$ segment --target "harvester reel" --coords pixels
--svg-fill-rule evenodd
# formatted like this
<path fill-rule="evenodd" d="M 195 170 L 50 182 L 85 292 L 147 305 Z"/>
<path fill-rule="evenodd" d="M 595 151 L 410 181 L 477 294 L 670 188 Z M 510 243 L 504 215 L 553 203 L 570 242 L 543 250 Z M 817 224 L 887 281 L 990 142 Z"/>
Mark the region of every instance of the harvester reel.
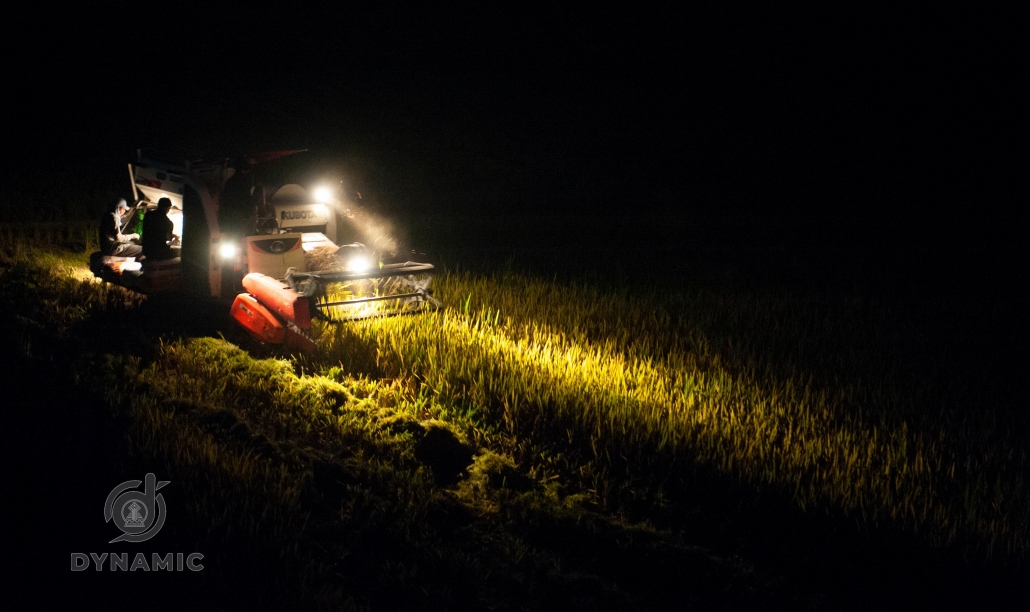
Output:
<path fill-rule="evenodd" d="M 407 262 L 401 264 L 387 264 L 373 270 L 364 272 L 336 271 L 298 272 L 294 269 L 288 270 L 285 276 L 286 283 L 297 292 L 310 297 L 314 301 L 316 315 L 325 320 L 337 322 L 408 313 L 425 308 L 436 309 L 442 304 L 431 295 L 429 287 L 434 269 L 431 264 Z"/>

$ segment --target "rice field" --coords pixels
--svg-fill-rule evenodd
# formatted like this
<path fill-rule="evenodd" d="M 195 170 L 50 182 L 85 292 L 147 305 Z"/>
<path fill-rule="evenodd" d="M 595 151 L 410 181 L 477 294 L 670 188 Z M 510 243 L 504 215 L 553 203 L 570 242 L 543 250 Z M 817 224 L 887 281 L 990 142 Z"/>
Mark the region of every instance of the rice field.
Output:
<path fill-rule="evenodd" d="M 12 255 L 28 255 L 33 248 L 70 250 L 88 253 L 99 249 L 97 222 L 75 221 L 39 221 L 26 223 L 8 223 L 0 222 L 0 244 Z"/>
<path fill-rule="evenodd" d="M 83 421 L 108 431 L 109 446 L 92 450 L 92 455 L 114 454 L 116 474 L 152 468 L 176 483 L 173 536 L 161 542 L 203 547 L 216 590 L 172 594 L 189 602 L 202 593 L 206 604 L 287 609 L 407 609 L 547 609 L 556 605 L 575 607 L 604 597 L 627 609 L 629 592 L 659 608 L 674 600 L 745 602 L 766 591 L 751 569 L 741 562 L 717 558 L 651 526 L 627 524 L 593 510 L 588 496 L 560 490 L 556 483 L 540 483 L 520 472 L 510 457 L 491 450 L 473 423 L 401 378 L 375 378 L 347 373 L 337 366 L 314 372 L 297 359 L 255 359 L 223 338 L 154 338 L 146 313 L 153 299 L 81 277 L 84 255 L 26 250 L 29 258 L 5 256 L 0 262 L 0 302 L 11 316 L 0 323 L 11 342 L 3 346 L 4 354 L 20 364 L 15 377 L 22 386 L 51 385 L 50 402 L 36 402 L 43 410 L 18 413 L 51 435 L 25 439 L 29 450 L 80 459 L 93 442 L 74 439 Z M 657 592 L 650 586 L 655 575 L 665 572 L 679 577 Z M 48 594 L 82 599 L 81 586 Z M 741 591 L 727 597 L 722 588 L 739 584 Z M 54 544 L 61 556 L 68 543 L 59 537 Z M 592 551 L 601 546 L 612 551 L 598 559 Z M 126 345 L 118 336 L 128 336 L 138 343 Z"/>
<path fill-rule="evenodd" d="M 5 227 L 0 296 L 17 315 L 7 322 L 12 351 L 32 363 L 68 363 L 76 388 L 100 395 L 126 421 L 132 461 L 158 461 L 192 491 L 191 524 L 214 537 L 297 566 L 297 576 L 274 581 L 298 601 L 348 602 L 366 578 L 387 586 L 370 597 L 413 606 L 431 592 L 453 602 L 452 580 L 479 602 L 503 602 L 514 581 L 531 580 L 549 598 L 561 593 L 566 540 L 534 535 L 540 521 L 569 533 L 610 534 L 614 554 L 586 565 L 613 584 L 631 570 L 614 559 L 639 552 L 642 535 L 679 552 L 670 566 L 715 574 L 710 601 L 725 597 L 721 584 L 747 583 L 743 597 L 770 597 L 751 570 L 709 557 L 699 560 L 668 533 L 696 534 L 715 523 L 697 508 L 778 508 L 851 526 L 860 534 L 900 534 L 924 545 L 1003 567 L 1024 567 L 1030 547 L 1029 430 L 1015 391 L 990 367 L 1005 361 L 987 352 L 993 339 L 964 339 L 970 354 L 948 349 L 948 310 L 850 295 L 702 286 L 640 287 L 549 279 L 513 271 L 486 273 L 444 271 L 433 284 L 440 311 L 316 326 L 317 352 L 303 357 L 248 343 L 231 327 L 222 338 L 189 339 L 148 329 L 147 298 L 90 279 L 83 254 L 61 250 L 64 242 L 90 239 L 88 233 L 35 238 Z M 368 532 L 390 545 L 362 553 L 376 562 L 365 568 L 328 550 L 365 546 Z M 438 517 L 468 514 L 453 543 Z M 115 330 L 127 339 L 96 345 L 96 329 Z M 426 448 L 426 440 L 440 438 L 450 453 Z M 645 575 L 634 588 L 649 593 L 654 587 Z"/>
<path fill-rule="evenodd" d="M 1030 497 L 1025 427 L 999 419 L 992 405 L 973 406 L 927 362 L 927 379 L 913 381 L 896 373 L 909 355 L 890 355 L 891 337 L 903 322 L 889 311 L 873 313 L 879 328 L 855 328 L 864 322 L 853 315 L 868 304 L 836 304 L 843 312 L 825 313 L 825 306 L 788 296 L 764 302 L 753 299 L 715 300 L 699 291 L 659 297 L 603 292 L 587 285 L 563 285 L 515 274 L 488 276 L 449 273 L 435 284 L 447 308 L 415 317 L 379 319 L 324 329 L 318 363 L 410 381 L 427 396 L 474 422 L 487 438 L 496 431 L 518 447 L 501 449 L 520 458 L 522 467 L 541 480 L 560 479 L 618 512 L 630 498 L 669 496 L 663 485 L 703 466 L 755 487 L 785 494 L 801 509 L 843 515 L 863 526 L 896 526 L 938 545 L 959 543 L 987 556 L 1024 557 L 1030 544 Z M 771 327 L 750 338 L 733 333 L 763 323 Z M 733 330 L 714 341 L 709 332 L 717 323 Z"/>

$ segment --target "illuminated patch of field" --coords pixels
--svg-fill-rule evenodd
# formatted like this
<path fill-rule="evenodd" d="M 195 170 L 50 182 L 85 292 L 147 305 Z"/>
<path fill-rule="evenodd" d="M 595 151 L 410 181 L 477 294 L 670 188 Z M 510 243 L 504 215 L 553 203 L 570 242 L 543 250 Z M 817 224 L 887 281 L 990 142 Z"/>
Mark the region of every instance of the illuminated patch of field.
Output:
<path fill-rule="evenodd" d="M 831 508 L 868 523 L 901 525 L 939 543 L 963 540 L 993 550 L 1019 554 L 1029 548 L 1024 452 L 1010 465 L 996 456 L 966 454 L 967 441 L 955 440 L 949 428 L 911 428 L 907 422 L 863 415 L 862 404 L 870 403 L 868 413 L 890 401 L 892 390 L 871 403 L 869 392 L 846 384 L 836 388 L 815 385 L 801 373 L 783 379 L 761 374 L 776 369 L 760 362 L 725 361 L 697 337 L 688 343 L 697 350 L 684 350 L 684 342 L 662 340 L 661 315 L 652 316 L 651 328 L 614 327 L 611 335 L 604 333 L 606 322 L 649 319 L 632 300 L 613 300 L 599 304 L 574 288 L 561 297 L 572 320 L 578 304 L 592 305 L 595 329 L 588 332 L 580 324 L 538 323 L 525 313 L 533 306 L 504 302 L 504 289 L 473 280 L 501 309 L 486 307 L 471 313 L 468 299 L 451 298 L 451 309 L 422 316 L 369 321 L 328 331 L 321 359 L 347 367 L 359 352 L 372 352 L 380 372 L 392 377 L 413 377 L 442 403 L 462 406 L 479 417 L 482 427 L 494 427 L 515 439 L 585 441 L 592 450 L 591 470 L 607 473 L 612 457 L 620 457 L 649 471 L 661 457 L 687 459 L 756 485 L 788 492 L 802 509 Z M 555 290 L 530 285 L 529 293 Z M 552 321 L 566 313 L 551 312 Z"/>
<path fill-rule="evenodd" d="M 393 276 L 327 283 L 322 288 L 324 293 L 316 300 L 317 306 L 323 315 L 335 321 L 359 319 L 417 311 L 424 302 L 422 297 L 416 295 L 413 285 L 427 285 L 430 279 L 424 274 L 419 273 L 401 277 Z"/>

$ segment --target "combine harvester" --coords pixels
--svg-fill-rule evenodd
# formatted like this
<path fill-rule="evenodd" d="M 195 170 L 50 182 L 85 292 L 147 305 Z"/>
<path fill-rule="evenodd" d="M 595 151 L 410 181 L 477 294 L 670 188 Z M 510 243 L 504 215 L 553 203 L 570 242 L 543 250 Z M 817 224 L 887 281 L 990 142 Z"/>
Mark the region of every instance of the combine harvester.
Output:
<path fill-rule="evenodd" d="M 308 351 L 315 347 L 307 332 L 315 320 L 342 321 L 415 312 L 439 307 L 429 288 L 435 268 L 429 263 L 384 261 L 384 254 L 375 253 L 358 242 L 340 245 L 340 237 L 357 235 L 343 202 L 325 188 L 315 190 L 316 198 L 299 185 L 287 184 L 273 191 L 261 208 L 275 215 L 257 219 L 256 228 L 238 244 L 219 229 L 219 195 L 233 171 L 226 160 L 214 163 L 176 165 L 140 157 L 128 166 L 138 211 L 153 210 L 162 196 L 172 200 L 173 233 L 181 237 L 181 257 L 169 260 L 137 262 L 93 253 L 90 267 L 98 278 L 149 294 L 180 291 L 231 300 L 230 315 L 249 333 L 262 342 L 285 345 L 295 350 Z M 265 161 L 300 151 L 266 153 L 253 157 Z"/>

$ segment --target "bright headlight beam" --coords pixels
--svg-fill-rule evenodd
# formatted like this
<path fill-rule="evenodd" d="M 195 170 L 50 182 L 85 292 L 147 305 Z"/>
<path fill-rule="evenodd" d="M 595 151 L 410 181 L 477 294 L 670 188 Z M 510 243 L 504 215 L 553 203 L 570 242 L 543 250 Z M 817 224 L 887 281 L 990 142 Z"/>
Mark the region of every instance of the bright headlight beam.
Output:
<path fill-rule="evenodd" d="M 371 268 L 371 264 L 367 257 L 359 256 L 355 256 L 349 260 L 347 267 L 348 271 L 355 272 L 364 272 Z"/>
<path fill-rule="evenodd" d="M 332 201 L 332 193 L 330 189 L 326 187 L 319 187 L 314 190 L 314 194 L 315 200 L 322 203 L 326 203 Z"/>
<path fill-rule="evenodd" d="M 219 249 L 220 256 L 224 259 L 231 259 L 236 257 L 238 250 L 236 244 L 227 243 L 223 243 Z"/>

